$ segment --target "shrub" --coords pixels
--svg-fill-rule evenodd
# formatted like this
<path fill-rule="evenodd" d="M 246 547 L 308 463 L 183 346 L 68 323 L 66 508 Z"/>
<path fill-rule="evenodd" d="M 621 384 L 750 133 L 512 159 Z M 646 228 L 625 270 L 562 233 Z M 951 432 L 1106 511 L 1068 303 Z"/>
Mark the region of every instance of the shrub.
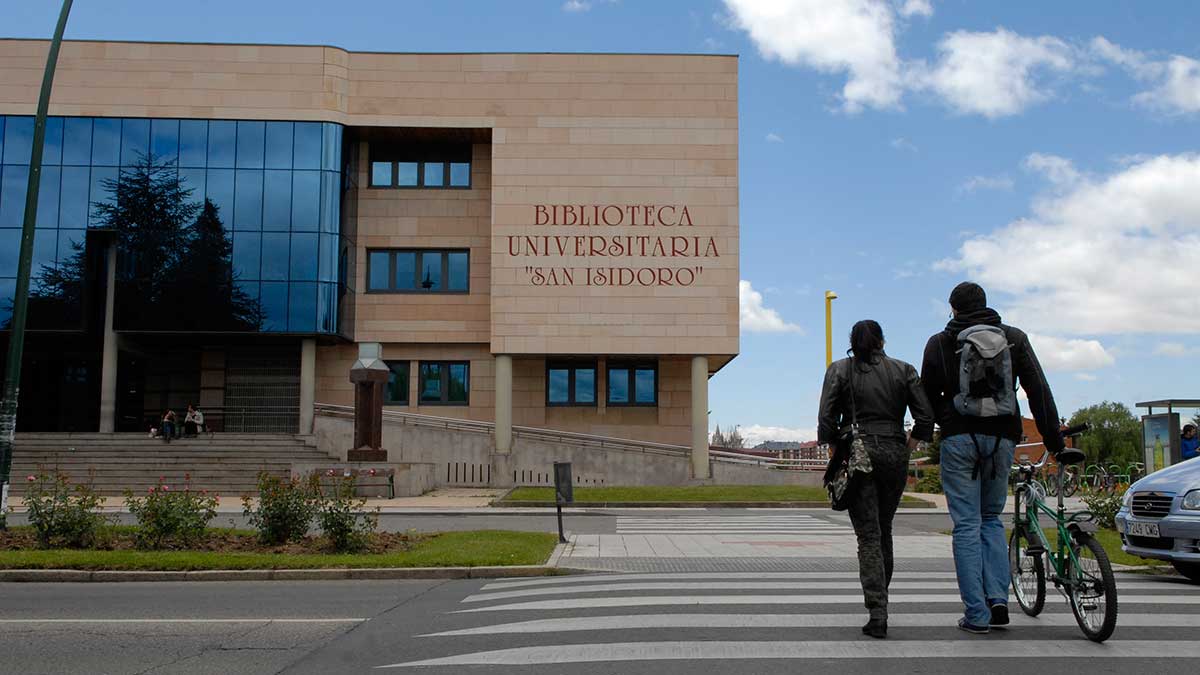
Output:
<path fill-rule="evenodd" d="M 1083 500 L 1094 517 L 1094 522 L 1102 528 L 1115 529 L 1115 516 L 1121 507 L 1124 493 L 1127 486 L 1119 486 L 1111 496 L 1101 493 L 1090 493 L 1083 496 Z"/>
<path fill-rule="evenodd" d="M 922 475 L 914 487 L 914 491 L 920 493 L 935 494 L 939 494 L 943 493 L 942 485 L 939 466 L 928 466 L 922 470 Z"/>
<path fill-rule="evenodd" d="M 287 480 L 262 472 L 258 478 L 258 501 L 255 505 L 249 496 L 243 498 L 244 514 L 258 531 L 260 541 L 268 546 L 304 539 L 319 506 L 320 490 L 315 475 L 304 481 L 294 478 Z"/>
<path fill-rule="evenodd" d="M 339 552 L 349 552 L 362 550 L 368 545 L 371 535 L 375 532 L 378 521 L 378 509 L 370 513 L 364 513 L 366 499 L 355 497 L 355 478 L 351 476 L 338 476 L 333 478 L 332 483 L 322 494 L 317 519 L 321 531 L 327 538 L 333 550 Z M 329 471 L 326 476 L 333 477 L 333 472 Z"/>
<path fill-rule="evenodd" d="M 172 490 L 160 476 L 157 486 L 149 488 L 145 496 L 137 497 L 130 491 L 126 490 L 126 507 L 137 520 L 135 536 L 138 546 L 158 550 L 171 542 L 186 546 L 195 542 L 202 537 L 209 522 L 215 517 L 218 500 L 215 496 L 209 496 L 206 491 L 192 492 L 187 484 L 180 490 Z"/>
<path fill-rule="evenodd" d="M 56 471 L 52 476 L 44 472 L 28 476 L 25 501 L 29 523 L 35 531 L 39 546 L 44 548 L 57 547 L 82 548 L 96 545 L 108 521 L 99 511 L 103 499 L 94 492 L 89 484 L 72 484 L 68 476 L 60 471 Z"/>

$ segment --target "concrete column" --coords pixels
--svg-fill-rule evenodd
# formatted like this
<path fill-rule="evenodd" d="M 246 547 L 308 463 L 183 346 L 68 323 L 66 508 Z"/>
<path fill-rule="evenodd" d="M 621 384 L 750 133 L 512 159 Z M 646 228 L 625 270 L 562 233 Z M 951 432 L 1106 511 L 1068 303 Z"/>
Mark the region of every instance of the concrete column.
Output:
<path fill-rule="evenodd" d="M 707 427 L 708 415 L 708 359 L 704 356 L 694 356 L 691 361 L 692 431 L 692 466 L 694 479 L 710 479 L 708 431 Z"/>
<path fill-rule="evenodd" d="M 299 417 L 299 434 L 311 434 L 313 430 L 313 423 L 315 396 L 316 343 L 314 338 L 304 338 L 301 345 L 300 388 Z"/>
<path fill-rule="evenodd" d="M 512 449 L 512 402 L 513 376 L 512 355 L 501 355 L 495 356 L 495 449 L 498 454 L 510 454 Z"/>
<path fill-rule="evenodd" d="M 98 431 L 106 433 L 115 432 L 117 393 L 118 341 L 114 328 L 115 296 L 115 285 L 117 250 L 115 242 L 108 246 L 106 258 L 106 292 L 101 371 L 101 393 Z"/>

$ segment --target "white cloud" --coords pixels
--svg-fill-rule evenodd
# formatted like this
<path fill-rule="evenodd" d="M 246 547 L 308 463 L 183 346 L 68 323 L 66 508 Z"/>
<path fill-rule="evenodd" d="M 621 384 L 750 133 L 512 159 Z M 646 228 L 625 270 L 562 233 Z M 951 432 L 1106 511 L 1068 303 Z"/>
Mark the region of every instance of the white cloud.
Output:
<path fill-rule="evenodd" d="M 992 119 L 1016 114 L 1033 104 L 1049 99 L 1053 95 L 1044 81 L 1046 73 L 1070 71 L 1075 65 L 1072 49 L 1064 42 L 1051 36 L 1026 37 L 1002 28 L 990 32 L 957 31 L 944 36 L 938 45 L 939 59 L 933 67 L 915 67 L 911 76 L 914 87 L 933 91 L 955 110 L 965 114 L 979 114 Z"/>
<path fill-rule="evenodd" d="M 1157 355 L 1171 357 L 1182 357 L 1200 353 L 1200 347 L 1190 347 L 1178 342 L 1161 342 L 1155 347 L 1154 354 Z"/>
<path fill-rule="evenodd" d="M 586 0 L 567 0 L 562 6 L 563 11 L 570 12 L 585 12 L 590 10 L 592 6 L 592 3 Z"/>
<path fill-rule="evenodd" d="M 1079 372 L 1072 375 L 1075 379 L 1086 382 L 1093 382 L 1098 380 L 1097 376 L 1090 373 L 1083 372 Z"/>
<path fill-rule="evenodd" d="M 1034 152 L 1027 156 L 1023 163 L 1023 167 L 1028 170 L 1040 173 L 1053 183 L 1060 186 L 1067 186 L 1076 183 L 1080 178 L 1080 174 L 1075 168 L 1070 160 L 1054 155 Z"/>
<path fill-rule="evenodd" d="M 1029 333 L 1029 339 L 1038 359 L 1046 370 L 1069 371 L 1088 371 L 1110 366 L 1115 363 L 1115 359 L 1098 340 L 1072 339 Z"/>
<path fill-rule="evenodd" d="M 888 145 L 894 149 L 900 151 L 908 151 L 914 153 L 918 153 L 918 147 L 911 141 L 903 137 L 898 137 L 891 140 Z"/>
<path fill-rule="evenodd" d="M 1161 60 L 1155 60 L 1146 54 L 1135 50 L 1123 48 L 1101 37 L 1095 37 L 1091 44 L 1093 52 L 1100 58 L 1123 68 L 1136 78 L 1149 84 L 1151 88 L 1134 96 L 1134 101 L 1140 105 L 1172 114 L 1188 114 L 1200 112 L 1200 61 L 1181 55 L 1172 55 Z"/>
<path fill-rule="evenodd" d="M 899 11 L 900 15 L 905 17 L 920 16 L 928 18 L 933 15 L 933 9 L 931 0 L 903 0 L 899 7 Z"/>
<path fill-rule="evenodd" d="M 760 425 L 754 425 L 737 427 L 744 439 L 746 447 L 753 447 L 764 441 L 797 441 L 802 442 L 816 440 L 816 428 L 797 428 Z"/>
<path fill-rule="evenodd" d="M 1118 168 L 1105 177 L 1080 176 L 1074 184 L 1034 201 L 1030 214 L 987 234 L 972 236 L 964 242 L 955 257 L 936 263 L 939 269 L 968 275 L 998 297 L 1005 297 L 1005 318 L 1016 325 L 1049 334 L 1200 333 L 1200 315 L 1195 310 L 1196 272 L 1187 265 L 1189 253 L 1200 248 L 1200 154 L 1154 156 Z"/>
<path fill-rule="evenodd" d="M 1012 179 L 1006 175 L 994 176 L 986 176 L 976 175 L 968 178 L 960 187 L 960 191 L 971 193 L 981 190 L 994 190 L 1007 191 L 1012 190 L 1014 184 Z"/>
<path fill-rule="evenodd" d="M 776 143 L 783 143 L 785 138 L 773 132 L 771 132 L 766 135 L 765 140 L 769 142 Z"/>
<path fill-rule="evenodd" d="M 756 0 L 724 0 L 735 26 L 747 32 L 764 57 L 777 59 L 786 64 L 809 67 L 826 73 L 846 73 L 848 77 L 841 94 L 843 108 L 848 112 L 857 112 L 866 107 L 891 108 L 899 106 L 903 90 L 903 78 L 895 44 L 895 15 L 893 7 L 883 0 L 778 0 L 771 2 Z"/>
<path fill-rule="evenodd" d="M 740 324 L 742 329 L 749 332 L 788 332 L 803 333 L 803 329 L 797 325 L 786 322 L 777 311 L 764 306 L 762 294 L 752 288 L 751 282 L 744 280 L 740 280 L 739 285 L 740 313 Z"/>

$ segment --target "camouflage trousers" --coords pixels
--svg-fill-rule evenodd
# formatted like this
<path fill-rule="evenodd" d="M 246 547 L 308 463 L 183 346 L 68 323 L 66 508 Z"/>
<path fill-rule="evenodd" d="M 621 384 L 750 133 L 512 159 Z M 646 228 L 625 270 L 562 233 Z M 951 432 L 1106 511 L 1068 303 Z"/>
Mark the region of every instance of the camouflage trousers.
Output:
<path fill-rule="evenodd" d="M 857 538 L 860 578 L 866 606 L 872 618 L 887 618 L 888 591 L 894 568 L 892 533 L 893 520 L 904 490 L 910 452 L 902 439 L 872 436 L 864 438 L 872 464 L 872 472 L 864 479 L 860 479 L 855 488 L 857 493 L 848 510 Z"/>

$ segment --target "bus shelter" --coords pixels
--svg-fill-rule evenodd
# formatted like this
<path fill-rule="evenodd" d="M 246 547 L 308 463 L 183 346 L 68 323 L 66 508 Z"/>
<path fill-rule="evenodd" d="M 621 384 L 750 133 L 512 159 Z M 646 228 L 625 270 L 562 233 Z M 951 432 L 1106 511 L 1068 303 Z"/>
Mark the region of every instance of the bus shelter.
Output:
<path fill-rule="evenodd" d="M 1144 461 L 1147 474 L 1182 461 L 1180 442 L 1181 426 L 1180 409 L 1200 409 L 1200 399 L 1163 399 L 1136 403 L 1137 407 L 1146 409 L 1147 413 L 1142 416 Z"/>

